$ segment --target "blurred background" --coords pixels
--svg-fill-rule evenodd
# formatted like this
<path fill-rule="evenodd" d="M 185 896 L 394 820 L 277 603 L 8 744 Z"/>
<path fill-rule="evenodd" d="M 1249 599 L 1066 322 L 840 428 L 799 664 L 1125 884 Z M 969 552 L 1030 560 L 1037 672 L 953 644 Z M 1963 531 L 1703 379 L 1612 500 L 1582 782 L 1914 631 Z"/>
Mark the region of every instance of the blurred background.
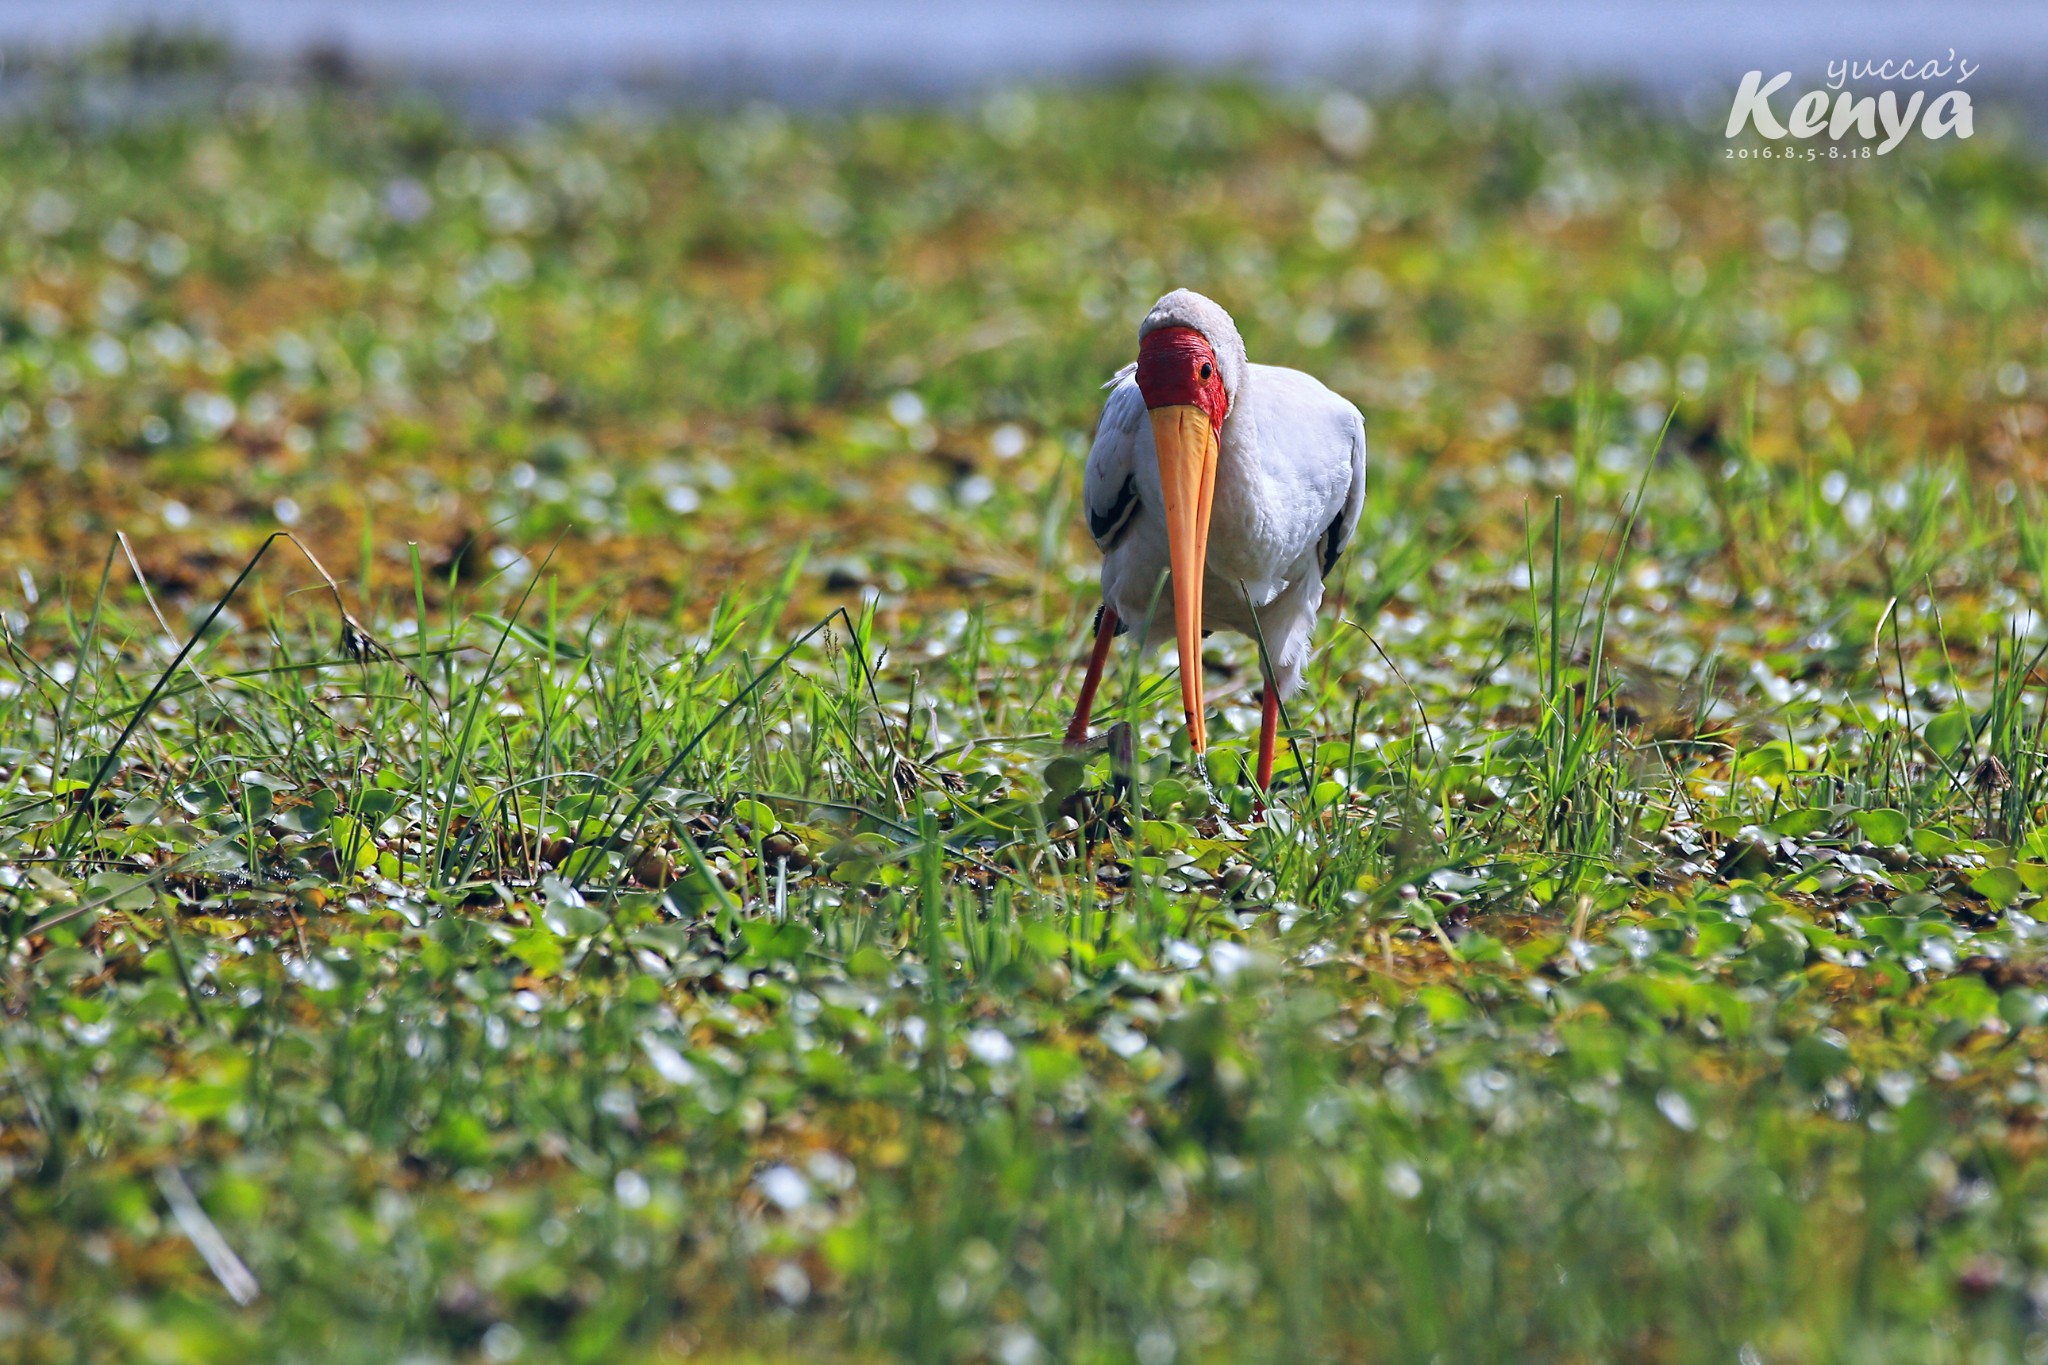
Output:
<path fill-rule="evenodd" d="M 1389 0 L 1292 3 L 1222 0 L 1097 4 L 1078 1 L 832 4 L 827 0 L 570 0 L 552 4 L 444 0 L 12 0 L 0 9 L 0 45 L 18 52 L 74 50 L 133 29 L 211 34 L 258 63 L 337 68 L 440 84 L 498 104 L 615 95 L 725 97 L 747 94 L 806 104 L 875 98 L 954 96 L 994 82 L 1096 79 L 1157 67 L 1248 73 L 1281 80 L 1407 81 L 1424 72 L 1455 79 L 1483 74 L 1540 90 L 1584 79 L 1623 80 L 1673 98 L 1715 96 L 1751 67 L 1819 76 L 1830 59 L 1960 55 L 1984 66 L 1975 86 L 2023 95 L 2043 88 L 2048 69 L 2048 9 L 2019 0 L 1957 5 L 1924 0 L 1873 0 L 1869 3 L 1773 3 L 1769 0 L 1680 5 L 1574 0 L 1532 6 L 1503 0 Z"/>
<path fill-rule="evenodd" d="M 129 533 L 175 590 L 200 592 L 279 524 L 410 603 L 415 541 L 431 578 L 521 576 L 545 544 L 572 580 L 617 582 L 640 607 L 688 612 L 733 580 L 776 579 L 807 544 L 806 589 L 923 610 L 977 585 L 1039 622 L 1049 588 L 1083 611 L 1095 564 L 1071 501 L 1107 375 L 1128 358 L 1133 323 L 1165 288 L 1198 284 L 1231 308 L 1257 357 L 1312 370 L 1362 406 L 1374 438 L 1374 535 L 1470 534 L 1510 553 L 1529 494 L 1630 487 L 1673 400 L 1684 401 L 1669 448 L 1771 479 L 1851 459 L 1868 474 L 1955 458 L 1992 486 L 2026 485 L 2043 428 L 2040 285 L 2048 241 L 2037 147 L 2048 110 L 2048 7 L 2023 4 L 1556 3 L 907 3 L 386 0 L 9 0 L 0 13 L 0 351 L 0 550 L 49 579 L 97 566 L 111 531 Z M 1742 72 L 1792 73 L 1776 107 L 1827 84 L 1830 62 L 1968 62 L 1971 74 L 1916 85 L 1971 93 L 1976 133 L 1794 166 L 1735 157 L 1723 129 Z"/>

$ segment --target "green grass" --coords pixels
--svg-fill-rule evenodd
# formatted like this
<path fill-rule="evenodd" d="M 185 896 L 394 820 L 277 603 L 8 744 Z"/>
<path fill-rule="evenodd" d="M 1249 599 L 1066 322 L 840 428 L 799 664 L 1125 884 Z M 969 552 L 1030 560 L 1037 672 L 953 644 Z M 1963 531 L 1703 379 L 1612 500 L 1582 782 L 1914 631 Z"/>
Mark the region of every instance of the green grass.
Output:
<path fill-rule="evenodd" d="M 389 93 L 253 89 L 137 124 L 58 93 L 0 144 L 0 1001 L 0 1355 L 20 1360 L 667 1360 L 2020 1361 L 2048 1354 L 2044 925 L 2041 458 L 2048 180 L 2033 150 L 1997 131 L 1872 162 L 1764 168 L 1653 112 L 1423 91 L 1381 100 L 1366 149 L 1318 98 L 1165 83 L 931 111 L 601 118 L 492 132 Z M 1057 751 L 1094 601 L 1075 497 L 1100 380 L 1128 357 L 1142 308 L 1183 283 L 1233 308 L 1256 355 L 1323 373 L 1366 409 L 1376 462 L 1359 546 L 1339 570 L 1269 817 L 1255 821 L 1240 770 L 1257 726 L 1251 644 L 1211 641 L 1215 796 L 1189 767 L 1164 659 L 1123 657 L 1100 711 L 1137 729 L 1137 770 Z"/>

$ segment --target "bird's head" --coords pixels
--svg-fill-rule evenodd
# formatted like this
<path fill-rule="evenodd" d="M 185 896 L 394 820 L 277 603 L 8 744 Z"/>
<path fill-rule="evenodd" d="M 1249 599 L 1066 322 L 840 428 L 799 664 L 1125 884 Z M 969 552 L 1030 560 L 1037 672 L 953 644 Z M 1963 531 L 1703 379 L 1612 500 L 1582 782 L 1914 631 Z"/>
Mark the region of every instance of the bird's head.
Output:
<path fill-rule="evenodd" d="M 1228 313 L 1207 297 L 1182 288 L 1162 297 L 1140 326 L 1136 380 L 1148 410 L 1163 490 L 1184 708 L 1191 745 L 1198 755 L 1207 749 L 1201 662 L 1202 594 L 1216 471 L 1223 428 L 1249 371 L 1243 344 Z"/>

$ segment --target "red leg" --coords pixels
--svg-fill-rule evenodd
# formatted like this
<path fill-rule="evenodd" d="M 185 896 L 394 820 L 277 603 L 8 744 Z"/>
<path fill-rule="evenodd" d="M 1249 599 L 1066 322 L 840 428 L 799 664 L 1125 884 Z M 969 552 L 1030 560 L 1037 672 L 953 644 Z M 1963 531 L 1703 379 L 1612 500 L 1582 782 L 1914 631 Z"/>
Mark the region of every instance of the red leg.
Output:
<path fill-rule="evenodd" d="M 1098 612 L 1096 636 L 1074 716 L 1064 738 L 1067 747 L 1077 747 L 1086 744 L 1092 708 L 1111 643 L 1116 633 L 1118 620 L 1114 612 L 1105 605 Z"/>
<path fill-rule="evenodd" d="M 1279 718 L 1279 702 L 1276 685 L 1268 678 L 1263 689 L 1262 715 L 1256 785 L 1261 801 L 1265 792 L 1270 788 L 1275 756 L 1275 748 Z"/>

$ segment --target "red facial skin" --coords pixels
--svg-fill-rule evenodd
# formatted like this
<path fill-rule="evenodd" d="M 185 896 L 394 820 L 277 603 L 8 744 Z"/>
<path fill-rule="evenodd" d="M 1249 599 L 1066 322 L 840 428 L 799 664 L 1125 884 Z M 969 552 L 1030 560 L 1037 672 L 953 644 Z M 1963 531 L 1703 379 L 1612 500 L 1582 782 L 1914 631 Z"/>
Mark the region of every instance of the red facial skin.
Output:
<path fill-rule="evenodd" d="M 1209 417 L 1212 429 L 1219 434 L 1230 405 L 1211 346 L 1199 331 L 1184 327 L 1168 327 L 1151 331 L 1141 339 L 1136 378 L 1148 409 L 1183 404 L 1199 407 Z"/>

